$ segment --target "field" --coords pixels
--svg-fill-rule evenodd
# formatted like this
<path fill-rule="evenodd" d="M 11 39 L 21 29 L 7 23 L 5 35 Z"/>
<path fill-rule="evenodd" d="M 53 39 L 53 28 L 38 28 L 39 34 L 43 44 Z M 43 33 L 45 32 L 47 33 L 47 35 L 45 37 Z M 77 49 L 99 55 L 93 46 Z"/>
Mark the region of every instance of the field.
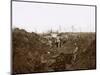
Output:
<path fill-rule="evenodd" d="M 13 73 L 21 74 L 24 73 L 32 73 L 43 72 L 60 71 L 80 70 L 95 69 L 96 67 L 96 40 L 95 36 L 96 36 L 95 32 L 64 32 L 60 33 L 58 32 L 54 32 L 42 33 L 28 32 L 23 29 L 14 28 L 12 34 L 12 41 L 13 63 Z"/>

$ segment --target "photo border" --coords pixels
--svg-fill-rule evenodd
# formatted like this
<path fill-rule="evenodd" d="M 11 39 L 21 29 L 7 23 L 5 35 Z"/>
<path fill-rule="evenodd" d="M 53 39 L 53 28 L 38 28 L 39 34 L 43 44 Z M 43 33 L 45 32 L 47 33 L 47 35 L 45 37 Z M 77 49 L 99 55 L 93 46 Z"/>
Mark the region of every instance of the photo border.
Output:
<path fill-rule="evenodd" d="M 60 72 L 64 72 L 75 71 L 79 71 L 92 70 L 96 70 L 97 68 L 97 5 L 93 5 L 81 4 L 65 3 L 61 3 L 51 2 L 37 1 L 30 1 L 16 0 L 11 0 L 10 3 L 10 9 L 11 7 L 10 12 L 10 16 L 12 17 L 10 17 L 11 31 L 11 40 L 10 38 L 11 42 L 11 65 L 10 63 L 11 67 L 11 75 L 15 75 L 17 74 L 13 73 L 13 51 L 12 47 L 13 49 L 12 44 L 12 39 L 13 41 L 12 34 L 12 20 L 13 22 L 12 13 L 12 2 L 22 2 L 35 3 L 49 4 L 65 5 L 69 5 L 78 6 L 82 6 L 95 7 L 95 36 L 96 42 L 95 40 L 96 50 L 96 59 L 95 64 L 96 62 L 96 67 L 93 69 L 81 69 L 69 70 L 55 71 L 50 71 L 40 72 L 36 72 L 22 73 L 16 73 L 19 74 L 30 74 L 43 73 L 47 73 Z"/>

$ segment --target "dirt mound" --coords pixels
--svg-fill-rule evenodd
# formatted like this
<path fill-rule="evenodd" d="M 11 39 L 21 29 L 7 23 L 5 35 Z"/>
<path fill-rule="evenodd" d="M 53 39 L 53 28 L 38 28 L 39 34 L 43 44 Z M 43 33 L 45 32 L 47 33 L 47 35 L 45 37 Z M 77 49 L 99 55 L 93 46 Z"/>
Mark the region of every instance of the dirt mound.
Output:
<path fill-rule="evenodd" d="M 39 72 L 40 67 L 42 64 L 40 62 L 41 55 L 46 53 L 48 48 L 49 47 L 39 41 L 41 40 L 39 35 L 33 32 L 31 33 L 24 31 L 26 30 L 16 28 L 16 29 L 13 30 L 13 38 L 12 36 L 13 42 L 12 41 L 13 45 L 13 72 L 16 73 L 26 73 L 33 72 L 37 72 L 37 69 Z"/>
<path fill-rule="evenodd" d="M 93 40 L 89 46 L 87 48 L 85 52 L 83 52 L 79 53 L 77 57 L 78 57 L 76 63 L 74 64 L 74 68 L 77 69 L 95 69 L 96 67 L 96 40 Z"/>
<path fill-rule="evenodd" d="M 21 74 L 24 73 L 44 72 L 53 71 L 73 70 L 80 69 L 95 69 L 96 67 L 96 45 L 95 34 L 89 33 L 77 33 L 74 35 L 73 36 L 70 32 L 66 34 L 66 35 L 69 34 L 67 38 L 61 40 L 62 44 L 62 46 L 61 47 L 57 47 L 48 45 L 48 40 L 42 36 L 44 35 L 42 34 L 38 34 L 34 32 L 28 32 L 22 29 L 15 28 L 13 31 L 13 37 L 12 35 L 13 42 L 12 40 L 13 60 L 13 73 Z M 72 52 L 78 49 L 76 53 Z M 61 36 L 61 37 L 64 36 L 65 34 Z M 47 34 L 46 35 L 47 37 Z"/>

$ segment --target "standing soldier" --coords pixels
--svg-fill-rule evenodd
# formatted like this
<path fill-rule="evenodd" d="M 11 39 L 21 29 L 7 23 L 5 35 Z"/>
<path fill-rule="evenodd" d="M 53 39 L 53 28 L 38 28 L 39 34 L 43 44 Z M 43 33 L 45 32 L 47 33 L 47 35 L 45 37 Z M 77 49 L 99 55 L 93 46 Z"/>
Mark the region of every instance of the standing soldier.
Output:
<path fill-rule="evenodd" d="M 59 49 L 61 42 L 59 37 L 58 36 L 55 41 L 56 47 L 58 47 Z"/>
<path fill-rule="evenodd" d="M 74 57 L 73 55 L 73 61 L 77 60 L 76 59 L 77 54 L 78 50 L 78 47 L 76 47 L 73 52 Z"/>

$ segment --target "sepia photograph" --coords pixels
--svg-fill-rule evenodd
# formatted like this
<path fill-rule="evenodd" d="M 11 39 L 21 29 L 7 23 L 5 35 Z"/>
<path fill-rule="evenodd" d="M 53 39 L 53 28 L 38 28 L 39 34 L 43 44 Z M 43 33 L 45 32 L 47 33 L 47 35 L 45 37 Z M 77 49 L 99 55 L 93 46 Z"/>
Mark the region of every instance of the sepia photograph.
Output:
<path fill-rule="evenodd" d="M 16 1 L 12 1 L 12 5 L 11 10 L 12 8 L 12 13 L 11 19 L 12 17 L 12 26 L 11 24 L 12 33 L 12 73 L 16 75 L 17 74 L 24 74 L 37 73 L 52 72 L 71 71 L 87 70 L 91 70 L 96 69 L 96 6 L 94 5 L 86 5 L 76 4 L 58 3 L 46 2 L 28 1 L 24 1 L 14 0 Z"/>

